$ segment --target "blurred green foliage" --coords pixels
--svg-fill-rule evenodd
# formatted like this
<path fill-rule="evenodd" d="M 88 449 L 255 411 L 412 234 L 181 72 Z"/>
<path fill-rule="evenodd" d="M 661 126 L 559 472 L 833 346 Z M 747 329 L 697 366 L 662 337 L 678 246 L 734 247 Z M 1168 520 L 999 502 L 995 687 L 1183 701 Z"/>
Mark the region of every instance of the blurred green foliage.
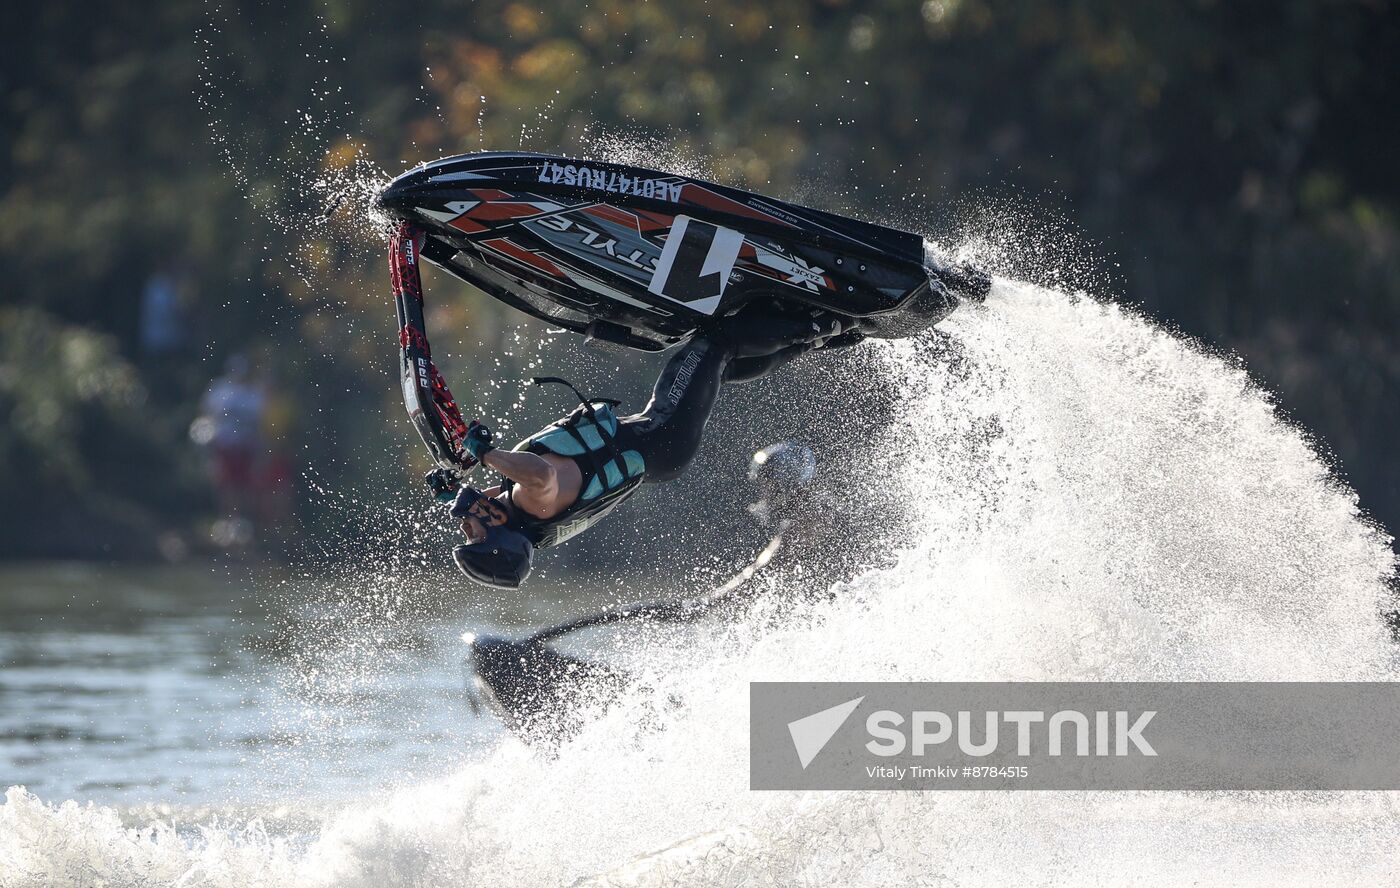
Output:
<path fill-rule="evenodd" d="M 2 555 L 92 553 L 80 540 L 128 538 L 120 528 L 188 525 L 209 507 L 185 434 L 195 398 L 228 352 L 249 350 L 305 404 L 298 455 L 332 485 L 406 475 L 423 464 L 396 412 L 384 274 L 377 240 L 356 203 L 330 225 L 317 218 L 334 194 L 433 157 L 475 149 L 524 147 L 674 164 L 695 157 L 714 178 L 942 235 L 1004 224 L 1009 206 L 1027 246 L 1058 237 L 1066 217 L 1101 261 L 1086 270 L 1062 247 L 1037 260 L 1031 245 L 1006 260 L 1013 272 L 1048 281 L 1095 285 L 1242 357 L 1289 411 L 1333 450 L 1365 506 L 1393 526 L 1400 521 L 1400 470 L 1391 454 L 1400 419 L 1400 221 L 1400 115 L 1400 18 L 1390 2 L 1153 2 L 972 0 L 767 2 L 425 2 L 405 7 L 351 0 L 281 4 L 185 3 L 107 5 L 93 15 L 70 3 L 31 6 L 0 35 L 0 262 L 4 277 L 0 364 Z M 553 347 L 517 343 L 518 321 L 478 294 L 439 305 L 440 348 L 457 367 L 487 360 L 494 376 L 519 376 Z M 151 274 L 175 262 L 192 276 L 185 349 L 158 368 L 139 349 L 140 290 Z M 518 391 L 510 386 L 481 389 L 489 410 L 508 411 Z M 625 358 L 588 372 L 638 379 L 638 363 Z M 9 504 L 44 502 L 42 522 Z"/>
<path fill-rule="evenodd" d="M 6 418 L 0 429 L 0 500 L 6 504 L 4 519 L 5 549 L 18 553 L 81 552 L 93 555 L 154 557 L 169 517 L 208 506 L 200 492 L 198 471 L 186 446 L 179 417 L 152 408 L 139 370 L 123 356 L 117 338 L 85 326 L 64 323 L 38 307 L 0 307 L 0 414 Z M 58 547 L 52 538 L 54 528 L 65 528 L 71 537 Z"/>

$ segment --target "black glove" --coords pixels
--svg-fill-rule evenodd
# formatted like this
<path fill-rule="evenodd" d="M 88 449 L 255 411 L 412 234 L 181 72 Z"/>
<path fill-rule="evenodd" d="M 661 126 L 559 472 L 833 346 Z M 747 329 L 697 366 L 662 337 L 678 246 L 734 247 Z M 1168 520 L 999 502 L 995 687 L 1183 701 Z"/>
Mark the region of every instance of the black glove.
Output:
<path fill-rule="evenodd" d="M 489 428 L 477 421 L 473 420 L 468 427 L 464 442 L 464 446 L 468 453 L 479 463 L 487 453 L 495 449 L 493 442 L 493 434 Z"/>
<path fill-rule="evenodd" d="M 452 501 L 460 485 L 460 480 L 457 474 L 448 470 L 439 468 L 427 473 L 424 480 L 426 485 L 438 501 L 446 503 Z"/>

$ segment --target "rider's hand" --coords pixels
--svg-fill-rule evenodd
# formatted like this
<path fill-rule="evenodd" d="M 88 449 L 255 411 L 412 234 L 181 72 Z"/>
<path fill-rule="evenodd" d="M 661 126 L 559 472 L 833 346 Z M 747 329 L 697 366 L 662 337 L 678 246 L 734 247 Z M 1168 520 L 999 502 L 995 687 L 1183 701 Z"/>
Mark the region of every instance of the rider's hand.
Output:
<path fill-rule="evenodd" d="M 424 480 L 426 485 L 438 501 L 446 503 L 453 500 L 460 485 L 460 481 L 457 475 L 444 469 L 439 468 L 427 473 Z"/>
<path fill-rule="evenodd" d="M 489 428 L 474 419 L 469 425 L 464 441 L 464 445 L 469 454 L 478 462 L 488 453 L 495 448 L 493 441 L 493 434 Z"/>

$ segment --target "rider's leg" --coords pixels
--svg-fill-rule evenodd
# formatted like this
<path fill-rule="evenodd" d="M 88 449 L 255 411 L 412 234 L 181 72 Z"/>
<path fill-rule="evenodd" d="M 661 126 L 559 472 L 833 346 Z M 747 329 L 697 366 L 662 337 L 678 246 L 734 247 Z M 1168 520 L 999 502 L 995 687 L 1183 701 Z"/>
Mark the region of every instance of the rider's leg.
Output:
<path fill-rule="evenodd" d="M 800 343 L 766 356 L 736 358 L 729 363 L 723 377 L 723 382 L 740 384 L 750 382 L 767 376 L 800 355 L 811 350 L 816 346 L 812 343 Z"/>
<path fill-rule="evenodd" d="M 699 449 L 704 430 L 719 394 L 725 369 L 731 357 L 728 349 L 708 339 L 697 338 L 684 345 L 668 362 L 656 382 L 650 402 L 641 413 L 622 418 L 618 438 L 619 447 L 635 449 L 642 454 L 645 464 L 645 479 L 648 483 L 670 481 L 681 474 Z"/>
<path fill-rule="evenodd" d="M 724 382 L 740 384 L 750 382 L 767 376 L 799 356 L 817 348 L 817 342 L 805 341 L 766 355 L 749 357 L 737 357 L 729 363 L 724 375 Z M 831 318 L 821 329 L 821 352 L 828 352 L 856 345 L 864 340 L 866 333 L 861 321 L 846 321 L 844 325 L 839 325 Z"/>
<path fill-rule="evenodd" d="M 784 318 L 763 319 L 732 323 L 687 343 L 670 359 L 656 382 L 651 400 L 642 412 L 622 419 L 618 445 L 638 450 L 646 462 L 646 482 L 669 481 L 681 475 L 697 453 L 731 361 L 780 358 L 769 371 L 809 347 L 811 339 L 831 334 L 827 327 Z"/>

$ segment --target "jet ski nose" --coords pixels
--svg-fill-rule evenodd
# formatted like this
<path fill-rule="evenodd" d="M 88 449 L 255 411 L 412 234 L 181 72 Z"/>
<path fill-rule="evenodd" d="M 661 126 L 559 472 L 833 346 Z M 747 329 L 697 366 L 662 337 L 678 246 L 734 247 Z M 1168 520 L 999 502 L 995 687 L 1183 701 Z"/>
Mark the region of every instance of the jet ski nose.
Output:
<path fill-rule="evenodd" d="M 377 208 L 388 210 L 408 211 L 413 208 L 414 199 L 421 191 L 426 179 L 424 167 L 418 167 L 396 177 L 380 190 L 373 201 Z"/>
<path fill-rule="evenodd" d="M 396 209 L 404 206 L 404 198 L 407 187 L 404 181 L 405 177 L 401 176 L 393 180 L 375 195 L 372 202 L 375 208 L 382 210 Z"/>

